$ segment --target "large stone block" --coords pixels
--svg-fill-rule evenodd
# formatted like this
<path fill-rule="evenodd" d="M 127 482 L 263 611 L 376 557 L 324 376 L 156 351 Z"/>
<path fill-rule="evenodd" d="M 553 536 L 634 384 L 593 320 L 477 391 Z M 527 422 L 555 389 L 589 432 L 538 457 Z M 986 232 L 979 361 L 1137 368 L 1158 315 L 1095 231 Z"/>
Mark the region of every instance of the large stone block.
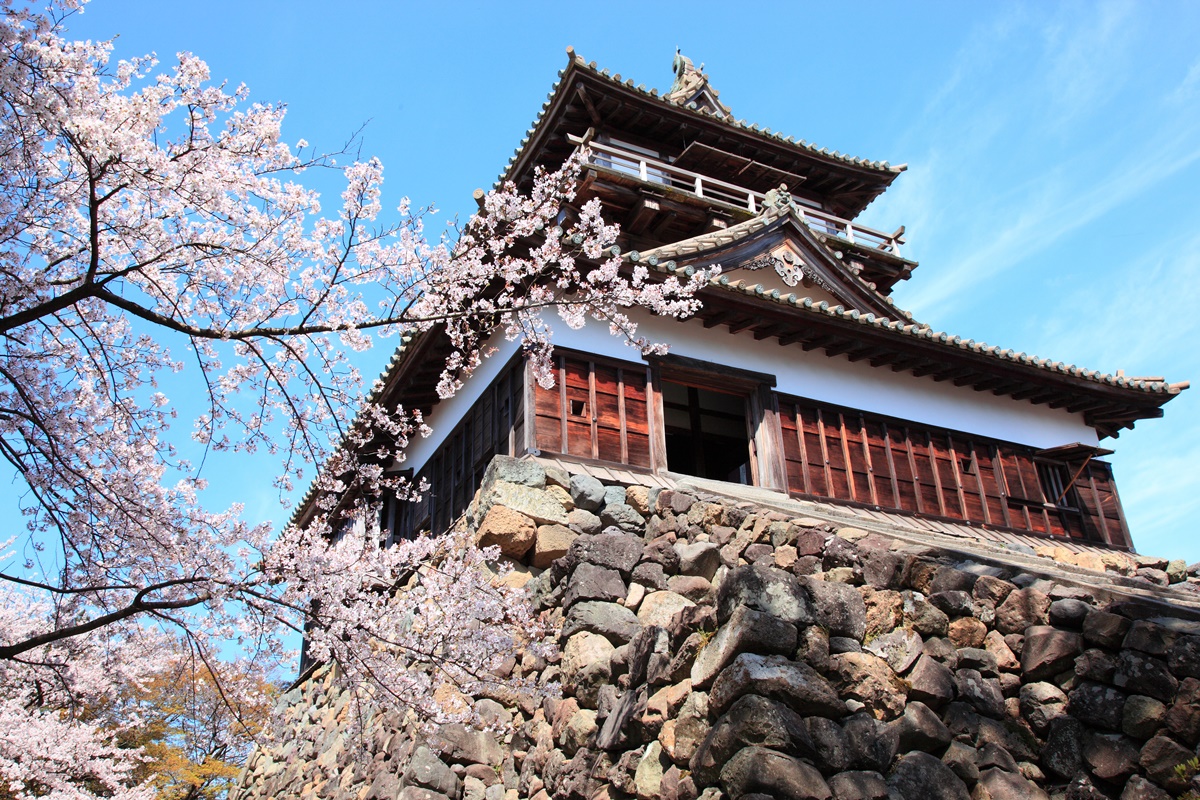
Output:
<path fill-rule="evenodd" d="M 793 757 L 765 748 L 756 746 L 743 748 L 721 769 L 721 785 L 732 798 L 741 798 L 754 793 L 781 800 L 830 800 L 831 793 L 820 772 L 811 766 Z"/>
<path fill-rule="evenodd" d="M 953 771 L 934 756 L 921 752 L 907 753 L 898 760 L 887 781 L 892 792 L 898 800 L 971 800 L 966 785 Z"/>
<path fill-rule="evenodd" d="M 1073 668 L 1075 658 L 1082 650 L 1082 638 L 1078 633 L 1057 629 L 1050 626 L 1036 625 L 1027 628 L 1021 654 L 1021 667 L 1025 681 L 1039 681 Z"/>
<path fill-rule="evenodd" d="M 796 625 L 812 624 L 816 618 L 810 602 L 810 594 L 803 591 L 796 577 L 776 569 L 751 565 L 743 565 L 735 568 L 726 575 L 718 591 L 718 619 L 721 623 L 728 619 L 738 605 L 749 607 Z"/>
<path fill-rule="evenodd" d="M 842 695 L 859 701 L 878 719 L 891 719 L 903 713 L 908 690 L 905 682 L 901 681 L 883 659 L 868 653 L 842 653 L 830 656 L 829 671 L 835 678 L 837 686 Z"/>
<path fill-rule="evenodd" d="M 497 545 L 504 556 L 518 560 L 522 559 L 534 544 L 536 533 L 536 526 L 530 517 L 511 508 L 501 505 L 493 505 L 484 516 L 476 530 L 474 538 L 476 546 L 483 548 Z"/>
<path fill-rule="evenodd" d="M 797 631 L 795 626 L 779 619 L 743 606 L 738 606 L 730 617 L 698 655 L 691 671 L 692 685 L 702 688 L 708 686 L 723 668 L 741 652 L 788 655 L 796 651 Z"/>
<path fill-rule="evenodd" d="M 709 699 L 711 712 L 719 713 L 730 706 L 733 701 L 746 694 L 756 694 L 780 701 L 799 713 L 836 718 L 846 714 L 845 706 L 832 686 L 811 667 L 804 663 L 791 661 L 781 656 L 751 654 L 745 653 L 737 656 L 729 667 L 723 670 L 714 682 Z"/>

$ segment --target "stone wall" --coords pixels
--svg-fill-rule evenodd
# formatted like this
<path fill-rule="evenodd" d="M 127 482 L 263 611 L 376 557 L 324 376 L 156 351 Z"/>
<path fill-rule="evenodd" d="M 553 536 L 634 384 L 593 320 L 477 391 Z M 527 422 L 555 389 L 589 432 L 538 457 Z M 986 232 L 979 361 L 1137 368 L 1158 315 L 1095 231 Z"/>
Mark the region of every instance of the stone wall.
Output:
<path fill-rule="evenodd" d="M 561 626 L 561 655 L 549 663 L 525 654 L 504 667 L 562 687 L 561 699 L 476 698 L 480 717 L 512 727 L 504 737 L 450 725 L 425 742 L 396 710 L 356 711 L 323 670 L 289 693 L 281 741 L 252 755 L 236 798 L 298 797 L 506 800 L 660 798 L 664 800 L 794 798 L 936 800 L 1064 797 L 1148 800 L 1200 792 L 1196 761 L 1200 723 L 1200 567 L 1129 557 L 992 547 L 884 526 L 849 526 L 788 500 L 616 485 L 526 460 L 499 459 L 490 469 L 468 519 L 483 544 L 497 544 L 520 566 L 504 580 L 526 582 L 534 603 Z"/>

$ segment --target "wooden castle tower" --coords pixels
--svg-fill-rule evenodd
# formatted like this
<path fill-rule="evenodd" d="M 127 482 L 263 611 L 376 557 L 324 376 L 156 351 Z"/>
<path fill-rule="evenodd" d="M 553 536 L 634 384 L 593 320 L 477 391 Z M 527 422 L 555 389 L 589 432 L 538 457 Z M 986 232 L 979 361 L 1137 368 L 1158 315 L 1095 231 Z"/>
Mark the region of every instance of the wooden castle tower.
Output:
<path fill-rule="evenodd" d="M 534 383 L 516 343 L 496 342 L 500 349 L 456 397 L 438 403 L 434 387 L 447 345 L 436 329 L 406 342 L 392 360 L 375 397 L 424 411 L 436 434 L 411 446 L 405 466 L 432 486 L 420 503 L 389 504 L 382 525 L 394 537 L 445 528 L 464 512 L 494 455 L 529 456 L 666 486 L 676 474 L 753 485 L 800 497 L 998 531 L 1074 539 L 1112 548 L 1133 549 L 1102 439 L 1154 416 L 1187 385 L 1109 375 L 935 331 L 893 304 L 891 290 L 918 267 L 903 254 L 904 227 L 889 233 L 859 225 L 855 219 L 905 168 L 830 152 L 734 119 L 704 74 L 682 55 L 675 56 L 675 84 L 664 95 L 632 85 L 569 52 L 569 60 L 532 130 L 502 176 L 526 187 L 538 165 L 553 170 L 580 147 L 590 152 L 576 203 L 600 197 L 607 217 L 620 223 L 623 258 L 658 272 L 688 273 L 719 263 L 722 273 L 702 292 L 703 310 L 684 322 L 643 315 L 638 324 L 650 339 L 670 343 L 670 356 L 639 360 L 597 324 L 556 334 L 557 384 L 549 391 Z"/>

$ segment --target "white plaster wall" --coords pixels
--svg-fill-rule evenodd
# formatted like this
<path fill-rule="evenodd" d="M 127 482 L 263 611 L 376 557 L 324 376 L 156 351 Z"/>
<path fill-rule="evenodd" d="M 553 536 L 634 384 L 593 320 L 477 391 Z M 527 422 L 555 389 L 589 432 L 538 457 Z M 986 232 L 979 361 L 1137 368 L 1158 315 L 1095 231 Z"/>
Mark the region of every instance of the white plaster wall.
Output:
<path fill-rule="evenodd" d="M 682 322 L 639 313 L 640 332 L 653 341 L 669 343 L 671 353 L 776 376 L 779 392 L 883 414 L 897 418 L 1041 448 L 1074 443 L 1098 445 L 1096 431 L 1085 423 L 1081 415 L 962 387 L 871 366 L 865 361 L 852 363 L 844 356 L 831 358 L 816 350 L 806 353 L 799 344 L 780 347 L 774 339 L 755 341 L 750 333 L 732 335 L 723 327 L 706 329 L 698 319 Z M 427 439 L 418 438 L 410 445 L 404 466 L 419 472 L 451 430 L 521 346 L 497 336 L 491 343 L 496 349 L 457 395 L 436 405 L 427 421 L 434 433 Z M 557 320 L 552 341 L 558 346 L 633 362 L 642 361 L 637 350 L 609 334 L 607 326 L 590 320 L 585 328 L 575 332 Z"/>
<path fill-rule="evenodd" d="M 487 346 L 496 348 L 490 358 L 485 358 L 471 379 L 466 382 L 461 390 L 450 399 L 439 402 L 425 420 L 433 432 L 428 438 L 416 437 L 410 444 L 406 454 L 406 459 L 399 467 L 419 472 L 450 432 L 507 364 L 512 356 L 520 349 L 520 343 L 507 341 L 501 336 L 494 336 Z"/>
<path fill-rule="evenodd" d="M 1099 444 L 1095 430 L 1084 423 L 1082 415 L 963 387 L 870 366 L 867 361 L 851 362 L 844 356 L 830 358 L 818 350 L 807 352 L 798 344 L 780 347 L 775 339 L 757 341 L 748 333 L 732 335 L 722 327 L 706 329 L 699 320 L 679 321 L 639 314 L 640 332 L 652 340 L 669 343 L 671 353 L 777 376 L 777 391 L 917 422 L 1042 448 L 1078 442 L 1091 445 Z M 640 360 L 636 350 L 608 334 L 607 327 L 593 322 L 580 331 L 556 330 L 556 345 L 633 361 Z"/>

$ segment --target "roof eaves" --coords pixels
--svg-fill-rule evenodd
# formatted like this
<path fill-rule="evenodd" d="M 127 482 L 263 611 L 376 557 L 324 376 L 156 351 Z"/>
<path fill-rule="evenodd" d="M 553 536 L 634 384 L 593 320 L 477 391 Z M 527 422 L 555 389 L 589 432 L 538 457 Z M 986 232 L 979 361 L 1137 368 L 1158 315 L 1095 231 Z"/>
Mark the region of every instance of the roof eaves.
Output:
<path fill-rule="evenodd" d="M 1090 382 L 1149 394 L 1174 396 L 1191 387 L 1189 382 L 1171 383 L 1165 380 L 1151 380 L 1114 375 L 991 345 L 933 329 L 927 325 L 892 319 L 851 309 L 791 293 L 785 295 L 778 290 L 743 281 L 731 281 L 723 275 L 710 280 L 710 286 L 739 294 L 756 297 L 809 313 L 819 314 L 854 322 L 864 326 L 888 330 L 894 333 L 953 349 L 981 354 L 999 361 L 1025 365 L 1051 373 L 1068 376 Z M 668 261 L 652 265 L 658 272 L 687 277 L 695 274 L 694 268 Z"/>
<path fill-rule="evenodd" d="M 888 162 L 855 157 L 809 143 L 805 140 L 783 135 L 745 120 L 717 114 L 692 102 L 685 105 L 667 99 L 659 94 L 657 89 L 646 89 L 643 83 L 635 85 L 632 79 L 622 81 L 619 73 L 613 75 L 606 69 L 599 68 L 595 61 L 588 62 L 576 53 L 572 47 L 568 47 L 568 67 L 559 71 L 558 76 L 536 118 L 495 183 L 496 187 L 512 177 L 512 172 L 524 149 L 536 134 L 563 83 L 563 79 L 572 66 L 587 71 L 596 76 L 615 84 L 634 91 L 674 109 L 681 109 L 701 117 L 709 118 L 767 140 L 800 149 L 812 155 L 836 162 L 895 176 L 907 170 L 908 164 L 892 165 Z"/>

